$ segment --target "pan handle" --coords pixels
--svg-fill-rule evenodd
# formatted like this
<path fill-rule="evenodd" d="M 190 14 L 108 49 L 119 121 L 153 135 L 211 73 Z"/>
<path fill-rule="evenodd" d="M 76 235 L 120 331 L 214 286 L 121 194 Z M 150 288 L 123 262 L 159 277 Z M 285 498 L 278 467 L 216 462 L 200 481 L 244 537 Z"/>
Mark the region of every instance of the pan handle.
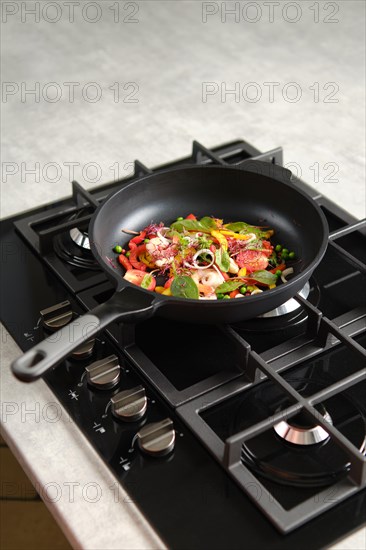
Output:
<path fill-rule="evenodd" d="M 113 322 L 118 320 L 130 323 L 149 318 L 157 308 L 159 301 L 153 294 L 151 296 L 134 288 L 128 287 L 117 292 L 107 301 L 75 320 L 33 347 L 12 363 L 11 368 L 15 376 L 22 381 L 30 382 L 40 377 L 48 370 L 56 365 L 68 356 L 79 346 Z"/>

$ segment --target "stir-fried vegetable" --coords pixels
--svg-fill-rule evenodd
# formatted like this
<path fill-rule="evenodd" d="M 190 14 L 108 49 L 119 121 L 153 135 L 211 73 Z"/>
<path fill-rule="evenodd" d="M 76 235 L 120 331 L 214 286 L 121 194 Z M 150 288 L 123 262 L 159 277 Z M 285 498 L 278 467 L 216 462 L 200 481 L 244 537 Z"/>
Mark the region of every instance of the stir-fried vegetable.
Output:
<path fill-rule="evenodd" d="M 206 216 L 198 220 L 194 214 L 189 214 L 186 218 L 180 217 L 168 227 L 163 224 L 151 224 L 139 232 L 123 229 L 122 231 L 133 235 L 128 244 L 128 252 L 117 243 L 113 249 L 118 255 L 118 261 L 125 270 L 124 278 L 135 285 L 164 295 L 196 299 L 216 300 L 240 298 L 261 293 L 274 288 L 280 283 L 287 283 L 286 277 L 293 273 L 293 268 L 288 266 L 288 262 L 293 262 L 297 255 L 280 244 L 273 245 L 269 239 L 274 235 L 273 229 L 251 225 L 241 221 L 224 224 L 222 219 Z"/>

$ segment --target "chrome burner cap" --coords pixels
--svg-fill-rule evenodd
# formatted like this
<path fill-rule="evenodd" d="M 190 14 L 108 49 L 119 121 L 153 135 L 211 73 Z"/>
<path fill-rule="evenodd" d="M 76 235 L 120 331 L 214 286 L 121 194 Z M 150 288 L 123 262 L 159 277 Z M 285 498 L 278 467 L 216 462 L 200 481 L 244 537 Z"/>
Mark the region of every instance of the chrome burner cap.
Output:
<path fill-rule="evenodd" d="M 293 298 L 290 299 L 283 304 L 276 308 L 268 312 L 262 314 L 257 317 L 259 318 L 269 318 L 281 316 L 289 313 L 301 307 L 300 303 Z M 306 300 L 310 292 L 310 285 L 308 281 L 304 286 L 298 294 Z"/>
<path fill-rule="evenodd" d="M 69 233 L 71 238 L 79 247 L 90 250 L 90 244 L 88 234 L 79 230 L 77 227 L 70 229 Z"/>
<path fill-rule="evenodd" d="M 319 425 L 312 427 L 304 427 L 294 424 L 298 415 L 292 418 L 293 424 L 290 425 L 291 419 L 280 422 L 273 427 L 278 436 L 282 438 L 286 441 L 296 445 L 311 445 L 319 443 L 326 440 L 329 436 L 329 435 L 323 427 Z M 328 412 L 324 408 L 324 413 L 321 413 L 325 421 L 332 425 L 332 420 Z"/>

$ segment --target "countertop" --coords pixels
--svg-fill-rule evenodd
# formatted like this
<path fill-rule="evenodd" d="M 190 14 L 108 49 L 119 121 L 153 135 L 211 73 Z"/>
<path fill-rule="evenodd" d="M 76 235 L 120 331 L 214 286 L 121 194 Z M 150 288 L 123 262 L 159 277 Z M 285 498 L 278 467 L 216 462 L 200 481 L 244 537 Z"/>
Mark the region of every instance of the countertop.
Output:
<path fill-rule="evenodd" d="M 8 2 L 2 25 L 3 79 L 2 118 L 2 217 L 70 195 L 73 176 L 88 188 L 130 174 L 135 157 L 148 166 L 155 166 L 189 154 L 193 138 L 210 147 L 242 137 L 262 151 L 283 145 L 286 166 L 359 219 L 365 216 L 365 78 L 365 2 L 358 1 L 286 3 L 169 1 L 111 2 L 106 0 L 97 2 L 58 3 L 58 9 L 52 3 Z M 55 399 L 42 380 L 28 386 L 13 379 L 7 366 L 20 350 L 2 328 L 2 403 L 13 403 L 15 414 L 2 415 L 3 434 L 75 548 L 160 548 L 164 546 L 125 493 L 116 498 L 110 487 L 115 480 L 62 409 L 61 419 L 54 424 L 41 419 L 32 426 L 22 420 L 22 406 L 41 408 Z M 365 548 L 365 529 L 332 547 L 340 550 Z M 96 503 L 84 498 L 83 489 L 88 483 L 99 485 L 102 495 Z M 109 526 L 90 535 L 90 524 Z M 69 495 L 74 482 L 74 496 Z"/>

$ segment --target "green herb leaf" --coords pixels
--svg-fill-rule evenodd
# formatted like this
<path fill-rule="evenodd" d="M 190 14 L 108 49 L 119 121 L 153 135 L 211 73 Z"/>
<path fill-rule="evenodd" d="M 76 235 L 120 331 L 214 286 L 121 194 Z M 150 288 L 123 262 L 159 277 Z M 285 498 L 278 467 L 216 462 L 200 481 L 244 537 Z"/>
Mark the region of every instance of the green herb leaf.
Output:
<path fill-rule="evenodd" d="M 152 281 L 152 274 L 146 274 L 143 278 L 140 286 L 145 289 L 147 289 L 150 285 Z"/>
<path fill-rule="evenodd" d="M 269 271 L 263 270 L 259 270 L 261 271 L 254 272 L 248 275 L 248 279 L 249 278 L 258 282 L 269 286 L 276 283 L 277 279 L 277 276 Z"/>
<path fill-rule="evenodd" d="M 230 280 L 232 281 L 227 281 L 218 286 L 215 290 L 216 294 L 224 294 L 232 291 L 235 290 L 240 287 L 245 283 L 241 280 Z"/>
<path fill-rule="evenodd" d="M 217 225 L 214 219 L 211 217 L 210 217 L 207 216 L 200 219 L 200 224 L 204 227 L 208 229 L 210 231 L 216 229 L 217 229 Z"/>
<path fill-rule="evenodd" d="M 194 231 L 206 233 L 210 233 L 214 229 L 217 227 L 216 223 L 213 218 L 209 217 L 204 217 L 200 220 L 188 220 L 186 219 L 179 221 L 174 222 L 170 227 L 173 230 L 180 232 L 184 229 L 188 231 Z"/>
<path fill-rule="evenodd" d="M 269 258 L 269 262 L 273 267 L 277 267 L 279 264 L 277 257 L 277 256 L 276 252 L 273 252 Z"/>
<path fill-rule="evenodd" d="M 210 248 L 210 247 L 213 242 L 213 240 L 209 238 L 208 238 L 207 234 L 204 235 L 198 238 L 198 248 L 201 249 L 206 249 Z"/>
<path fill-rule="evenodd" d="M 228 252 L 223 249 L 224 248 L 221 248 L 215 251 L 215 259 L 218 266 L 223 272 L 227 272 L 229 270 L 230 264 L 230 258 Z"/>
<path fill-rule="evenodd" d="M 200 221 L 196 220 L 188 220 L 184 219 L 186 220 L 178 221 L 175 222 L 169 227 L 173 230 L 177 230 L 175 231 L 181 232 L 185 229 L 188 231 L 193 231 L 210 233 L 210 229 L 201 224 Z"/>
<path fill-rule="evenodd" d="M 225 229 L 227 229 L 231 231 L 243 234 L 249 233 L 253 233 L 258 236 L 263 236 L 267 233 L 260 228 L 246 223 L 247 222 L 232 222 L 234 223 L 225 224 Z"/>
<path fill-rule="evenodd" d="M 199 297 L 198 287 L 191 277 L 185 276 L 178 276 L 174 278 L 174 279 L 170 287 L 172 295 L 177 297 L 181 297 L 191 299 L 198 299 Z"/>

